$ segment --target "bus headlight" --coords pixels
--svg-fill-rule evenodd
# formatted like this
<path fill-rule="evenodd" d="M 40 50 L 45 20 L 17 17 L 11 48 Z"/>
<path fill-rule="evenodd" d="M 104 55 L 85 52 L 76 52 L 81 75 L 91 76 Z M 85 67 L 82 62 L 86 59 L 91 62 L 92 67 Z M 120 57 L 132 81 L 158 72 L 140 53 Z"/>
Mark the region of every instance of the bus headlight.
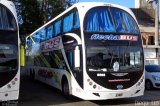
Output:
<path fill-rule="evenodd" d="M 14 78 L 14 81 L 18 81 L 18 78 Z"/>
<path fill-rule="evenodd" d="M 95 85 L 93 85 L 94 90 L 97 86 Z"/>
<path fill-rule="evenodd" d="M 15 81 L 10 82 L 13 84 L 11 85 L 15 85 Z"/>
<path fill-rule="evenodd" d="M 89 85 L 92 85 L 92 82 L 89 82 Z"/>
<path fill-rule="evenodd" d="M 11 88 L 11 84 L 8 84 L 7 87 L 9 90 Z"/>

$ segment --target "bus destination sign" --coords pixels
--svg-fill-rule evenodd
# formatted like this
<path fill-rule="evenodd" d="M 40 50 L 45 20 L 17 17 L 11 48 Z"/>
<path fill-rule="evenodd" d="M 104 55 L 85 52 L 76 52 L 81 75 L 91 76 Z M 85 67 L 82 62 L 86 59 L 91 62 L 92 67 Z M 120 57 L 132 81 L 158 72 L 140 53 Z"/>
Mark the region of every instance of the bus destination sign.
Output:
<path fill-rule="evenodd" d="M 96 34 L 92 34 L 94 35 L 91 35 L 90 40 L 119 40 L 132 41 L 138 41 L 138 36 L 132 35 L 115 35 L 111 34 L 107 35 Z"/>

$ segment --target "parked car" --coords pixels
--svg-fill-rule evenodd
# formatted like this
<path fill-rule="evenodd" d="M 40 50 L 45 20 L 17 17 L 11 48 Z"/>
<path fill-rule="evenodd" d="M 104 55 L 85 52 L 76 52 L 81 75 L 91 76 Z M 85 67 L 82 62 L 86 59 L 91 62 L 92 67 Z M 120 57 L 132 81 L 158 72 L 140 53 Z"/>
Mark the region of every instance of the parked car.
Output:
<path fill-rule="evenodd" d="M 145 80 L 146 78 L 145 83 L 145 89 L 147 90 L 151 90 L 153 88 L 160 88 L 160 65 L 146 65 L 145 68 Z"/>

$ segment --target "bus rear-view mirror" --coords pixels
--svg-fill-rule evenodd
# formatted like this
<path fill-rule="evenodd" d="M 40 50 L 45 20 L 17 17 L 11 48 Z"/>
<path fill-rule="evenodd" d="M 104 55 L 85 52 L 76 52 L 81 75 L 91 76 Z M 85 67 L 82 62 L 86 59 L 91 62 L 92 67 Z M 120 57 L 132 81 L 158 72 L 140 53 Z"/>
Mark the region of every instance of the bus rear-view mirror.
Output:
<path fill-rule="evenodd" d="M 76 46 L 74 52 L 74 68 L 76 69 L 80 68 L 80 53 L 79 46 Z"/>
<path fill-rule="evenodd" d="M 20 65 L 21 67 L 25 66 L 25 47 L 22 43 L 20 46 Z"/>

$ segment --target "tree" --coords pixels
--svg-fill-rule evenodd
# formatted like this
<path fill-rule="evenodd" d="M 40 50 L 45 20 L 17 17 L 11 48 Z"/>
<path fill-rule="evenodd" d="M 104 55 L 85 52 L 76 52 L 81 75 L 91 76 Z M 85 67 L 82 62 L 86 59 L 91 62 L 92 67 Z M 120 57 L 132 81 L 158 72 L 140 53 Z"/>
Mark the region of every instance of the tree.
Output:
<path fill-rule="evenodd" d="M 63 4 L 63 2 L 61 2 L 58 0 L 43 0 L 41 1 L 41 5 L 40 8 L 41 6 L 41 11 L 42 13 L 41 14 L 43 18 L 43 22 L 44 24 L 49 20 L 53 18 L 59 14 L 63 11 L 65 10 L 65 8 Z"/>
<path fill-rule="evenodd" d="M 15 6 L 17 7 L 17 13 L 21 15 L 23 20 L 23 24 L 21 25 L 20 26 L 20 35 L 28 36 L 26 35 L 30 34 L 38 28 L 62 12 L 68 7 L 72 5 L 74 2 L 72 1 L 78 1 L 76 0 L 31 0 L 33 1 L 27 0 L 12 0 L 16 2 L 14 3 L 19 5 Z"/>
<path fill-rule="evenodd" d="M 42 25 L 42 18 L 40 14 L 39 6 L 39 2 L 36 0 L 31 1 L 27 0 L 20 0 L 21 8 L 21 12 L 22 10 L 21 14 L 23 19 L 23 23 L 20 27 L 20 34 L 26 35 L 31 33 L 36 29 Z"/>

